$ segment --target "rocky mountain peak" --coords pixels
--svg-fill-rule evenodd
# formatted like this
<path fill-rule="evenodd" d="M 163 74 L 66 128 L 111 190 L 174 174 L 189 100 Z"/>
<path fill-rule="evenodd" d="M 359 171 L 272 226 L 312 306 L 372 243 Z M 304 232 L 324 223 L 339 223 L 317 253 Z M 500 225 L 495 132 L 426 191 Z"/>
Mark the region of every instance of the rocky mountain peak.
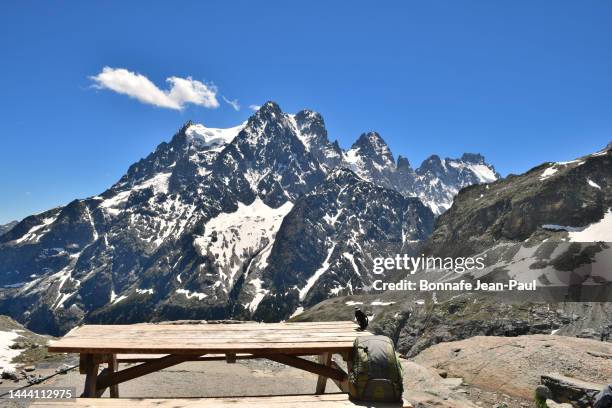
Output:
<path fill-rule="evenodd" d="M 308 149 L 315 148 L 313 149 L 321 148 L 328 144 L 329 144 L 328 135 L 323 118 L 319 113 L 309 110 L 301 110 L 293 117 L 300 137 L 302 141 Z"/>
<path fill-rule="evenodd" d="M 268 101 L 260 107 L 258 111 L 252 116 L 255 116 L 264 119 L 274 119 L 278 116 L 282 115 L 282 111 L 280 107 L 277 103 L 272 101 Z"/>
<path fill-rule="evenodd" d="M 257 141 L 252 137 L 256 136 L 256 139 L 261 139 L 260 142 L 265 142 L 273 138 L 289 133 L 293 133 L 291 127 L 291 116 L 283 112 L 279 105 L 272 101 L 268 101 L 257 110 L 247 121 L 244 128 L 248 132 L 247 139 L 251 139 L 252 143 Z"/>
<path fill-rule="evenodd" d="M 372 131 L 372 132 L 363 133 L 353 145 L 351 149 L 358 149 L 360 155 L 371 159 L 379 164 L 392 163 L 395 161 L 389 147 L 380 135 L 376 132 Z"/>
<path fill-rule="evenodd" d="M 295 114 L 295 118 L 298 124 L 308 124 L 306 123 L 315 124 L 319 124 L 324 126 L 324 121 L 320 113 L 308 109 L 304 109 Z"/>
<path fill-rule="evenodd" d="M 399 155 L 397 160 L 397 164 L 396 166 L 398 170 L 398 171 L 402 171 L 411 170 L 411 166 L 409 160 L 403 156 L 401 155 Z"/>
<path fill-rule="evenodd" d="M 485 162 L 485 157 L 478 153 L 465 153 L 461 156 L 461 160 L 467 162 L 478 164 L 484 164 Z"/>
<path fill-rule="evenodd" d="M 279 105 L 272 101 L 268 101 L 263 105 L 252 115 L 248 118 L 245 128 L 250 135 L 260 135 L 265 132 L 271 126 L 278 129 L 279 128 L 284 127 L 284 123 L 286 118 Z M 276 134 L 278 131 L 272 131 L 271 134 Z"/>
<path fill-rule="evenodd" d="M 183 124 L 179 131 L 179 133 L 184 133 L 190 126 L 194 125 L 194 123 L 190 118 L 188 121 Z"/>
<path fill-rule="evenodd" d="M 419 167 L 417 171 L 420 173 L 424 173 L 428 171 L 434 172 L 434 173 L 443 171 L 444 167 L 443 163 L 440 157 L 434 154 L 430 156 L 423 161 Z"/>

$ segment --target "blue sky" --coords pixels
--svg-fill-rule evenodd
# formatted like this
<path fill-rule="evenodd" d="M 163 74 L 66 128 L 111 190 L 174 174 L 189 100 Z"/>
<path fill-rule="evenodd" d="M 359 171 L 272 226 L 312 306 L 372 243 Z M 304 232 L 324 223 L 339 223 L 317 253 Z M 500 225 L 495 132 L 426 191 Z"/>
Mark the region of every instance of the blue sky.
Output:
<path fill-rule="evenodd" d="M 347 148 L 363 131 L 378 130 L 396 155 L 402 153 L 415 165 L 433 153 L 454 158 L 466 151 L 482 153 L 503 174 L 522 172 L 543 161 L 567 160 L 599 149 L 612 139 L 612 1 L 482 1 L 334 2 L 228 1 L 190 2 L 0 2 L 0 223 L 101 192 L 118 179 L 130 164 L 152 151 L 159 142 L 166 140 L 189 118 L 215 128 L 237 125 L 252 113 L 248 106 L 274 99 L 288 113 L 307 107 L 323 113 L 331 137 Z M 93 79 L 105 66 L 141 74 L 158 88 L 169 89 L 168 77 L 193 78 L 188 85 L 216 91 L 217 108 L 206 98 L 156 96 L 155 106 L 106 89 L 95 89 Z M 237 100 L 242 108 L 236 111 L 222 99 Z"/>

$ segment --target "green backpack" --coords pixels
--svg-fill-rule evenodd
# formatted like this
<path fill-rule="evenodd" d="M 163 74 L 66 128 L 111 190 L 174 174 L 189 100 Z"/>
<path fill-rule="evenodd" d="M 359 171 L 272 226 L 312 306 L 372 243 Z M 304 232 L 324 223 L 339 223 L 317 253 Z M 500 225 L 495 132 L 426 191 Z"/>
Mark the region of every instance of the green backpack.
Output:
<path fill-rule="evenodd" d="M 394 348 L 393 342 L 386 336 L 373 335 L 356 338 L 353 345 L 353 362 L 352 369 L 349 375 L 349 395 L 351 399 L 363 401 L 380 402 L 397 402 L 402 401 L 403 384 L 402 380 L 403 370 Z"/>

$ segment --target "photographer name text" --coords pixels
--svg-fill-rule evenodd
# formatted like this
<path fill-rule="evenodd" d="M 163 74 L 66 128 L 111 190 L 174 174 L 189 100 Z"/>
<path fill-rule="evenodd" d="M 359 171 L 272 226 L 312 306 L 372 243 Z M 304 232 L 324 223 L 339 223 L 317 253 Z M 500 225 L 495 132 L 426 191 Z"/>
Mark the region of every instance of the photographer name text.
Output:
<path fill-rule="evenodd" d="M 424 279 L 415 281 L 402 280 L 398 282 L 385 282 L 381 280 L 375 280 L 373 283 L 374 290 L 391 291 L 489 291 L 535 291 L 537 288 L 536 280 L 529 282 L 522 282 L 515 280 L 508 280 L 508 282 L 486 282 L 478 280 L 474 282 L 463 280 L 448 282 L 431 282 Z"/>

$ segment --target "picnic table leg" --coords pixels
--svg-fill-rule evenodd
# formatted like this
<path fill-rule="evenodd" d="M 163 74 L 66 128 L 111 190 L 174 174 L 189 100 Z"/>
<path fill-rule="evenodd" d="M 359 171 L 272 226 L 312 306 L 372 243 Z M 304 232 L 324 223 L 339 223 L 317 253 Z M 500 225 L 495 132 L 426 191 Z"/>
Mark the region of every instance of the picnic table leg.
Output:
<path fill-rule="evenodd" d="M 324 394 L 326 389 L 327 377 L 319 375 L 318 378 L 316 388 L 316 394 Z M 318 358 L 318 362 L 326 366 L 332 366 L 332 353 L 327 352 L 319 355 Z"/>
<path fill-rule="evenodd" d="M 110 374 L 111 374 L 118 371 L 117 355 L 115 354 L 114 353 L 108 363 L 108 370 Z M 115 384 L 110 386 L 110 397 L 113 398 L 119 398 L 119 384 Z"/>
<path fill-rule="evenodd" d="M 93 354 L 81 354 L 80 359 L 80 371 L 86 375 L 85 384 L 84 390 L 81 397 L 92 398 L 98 397 L 97 396 L 96 384 L 97 380 L 99 367 L 99 363 L 97 363 Z"/>
<path fill-rule="evenodd" d="M 351 371 L 352 373 L 353 363 L 353 352 L 351 351 L 349 352 L 348 352 L 346 356 L 347 372 L 350 376 Z"/>

